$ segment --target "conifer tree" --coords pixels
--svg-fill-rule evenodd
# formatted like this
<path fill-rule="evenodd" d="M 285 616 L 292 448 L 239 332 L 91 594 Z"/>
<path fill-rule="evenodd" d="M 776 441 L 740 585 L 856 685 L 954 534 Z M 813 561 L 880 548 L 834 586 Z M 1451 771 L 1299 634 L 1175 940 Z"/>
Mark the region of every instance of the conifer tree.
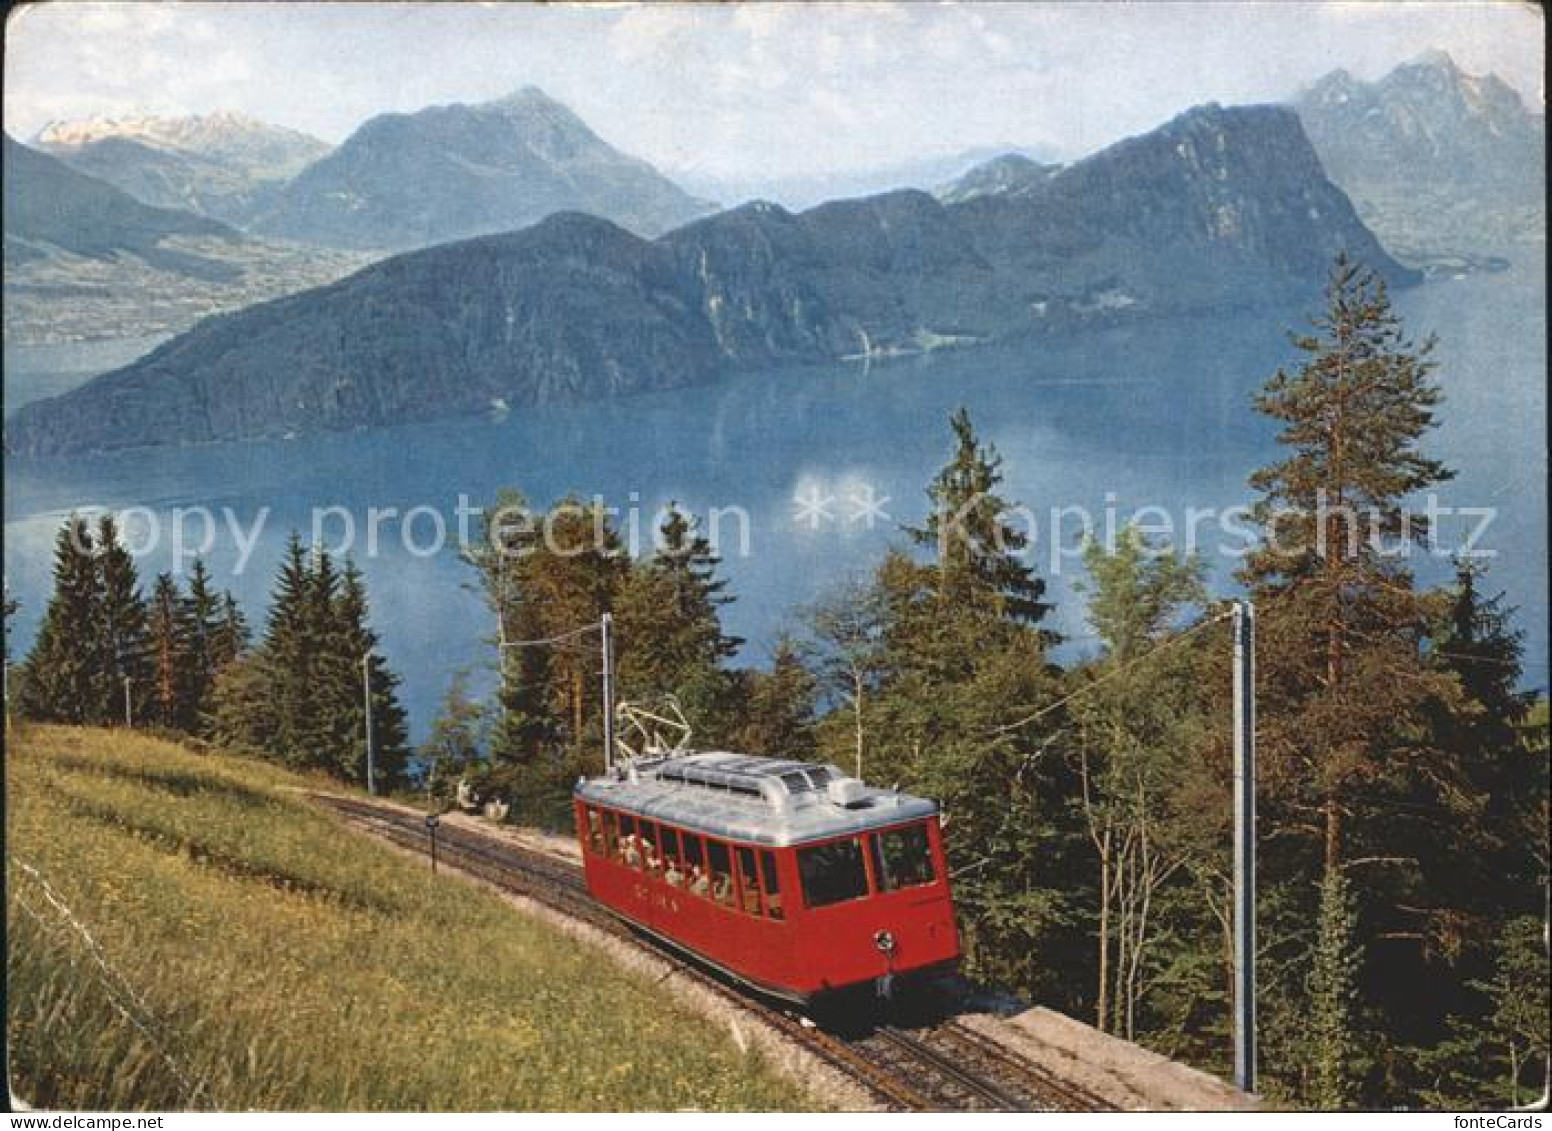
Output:
<path fill-rule="evenodd" d="M 57 535 L 54 556 L 54 589 L 23 672 L 21 707 L 28 717 L 50 722 L 97 724 L 106 721 L 103 673 L 107 666 L 102 629 L 102 591 L 100 567 L 90 527 L 84 518 L 72 514 Z"/>
<path fill-rule="evenodd" d="M 9 649 L 9 633 L 11 625 L 11 619 L 19 609 L 19 602 L 12 598 L 7 593 L 0 608 L 0 614 L 3 614 L 3 631 L 0 636 L 3 641 L 3 660 L 5 671 L 5 701 L 4 705 L 6 729 L 10 730 L 13 689 L 10 681 L 11 655 Z"/>
<path fill-rule="evenodd" d="M 133 559 L 121 542 L 112 516 L 105 514 L 99 520 L 97 545 L 102 599 L 99 617 L 105 663 L 101 674 L 104 717 L 123 722 L 126 696 L 129 700 L 132 718 L 143 718 L 154 698 L 151 676 L 152 667 L 146 624 L 146 609 Z"/>
<path fill-rule="evenodd" d="M 720 561 L 691 518 L 670 503 L 660 528 L 660 543 L 653 555 L 630 571 L 621 583 L 615 609 L 619 646 L 620 688 L 625 699 L 672 692 L 679 700 L 701 741 L 716 741 L 723 736 L 733 683 L 724 662 L 736 653 L 743 641 L 723 633 L 719 610 L 730 601 L 724 591 L 727 583 L 715 575 Z"/>
<path fill-rule="evenodd" d="M 395 691 L 401 681 L 378 652 L 378 635 L 370 628 L 368 601 L 364 578 L 353 562 L 347 562 L 331 607 L 332 626 L 320 658 L 321 704 L 334 772 L 352 781 L 366 782 L 366 711 L 363 663 L 370 678 L 374 779 L 379 788 L 403 782 L 408 759 L 406 716 Z"/>
<path fill-rule="evenodd" d="M 496 645 L 500 677 L 491 745 L 493 763 L 527 763 L 538 759 L 541 750 L 557 743 L 560 725 L 553 710 L 551 688 L 554 656 L 547 647 L 501 647 L 502 641 L 534 640 L 545 635 L 539 607 L 525 579 L 526 559 L 543 546 L 528 501 L 521 493 L 504 488 L 482 516 L 480 536 L 463 557 L 478 572 L 481 589 L 499 628 L 491 642 Z"/>
<path fill-rule="evenodd" d="M 953 456 L 926 491 L 932 506 L 925 527 L 908 531 L 917 544 L 932 547 L 936 563 L 934 587 L 939 597 L 964 612 L 973 611 L 999 619 L 1032 624 L 1039 622 L 1051 608 L 1044 600 L 1045 583 L 1018 557 L 1029 545 L 1028 535 L 1008 520 L 1010 507 L 996 492 L 1003 479 L 1000 458 L 993 445 L 980 443 L 966 409 L 960 408 L 950 420 L 956 442 Z"/>
<path fill-rule="evenodd" d="M 1432 427 L 1440 393 L 1432 378 L 1431 341 L 1414 346 L 1393 311 L 1383 283 L 1372 272 L 1339 257 L 1326 288 L 1326 309 L 1293 344 L 1308 357 L 1298 372 L 1277 371 L 1255 402 L 1259 410 L 1280 423 L 1285 458 L 1252 474 L 1251 483 L 1261 494 L 1254 516 L 1267 538 L 1249 558 L 1243 576 L 1259 606 L 1264 775 L 1294 811 L 1319 813 L 1321 866 L 1328 872 L 1339 868 L 1358 795 L 1410 756 L 1404 728 L 1430 698 L 1450 699 L 1452 680 L 1434 673 L 1421 654 L 1421 643 L 1437 613 L 1437 603 L 1416 588 L 1402 549 L 1426 543 L 1427 519 L 1412 509 L 1408 497 L 1446 480 L 1452 473 L 1420 452 L 1419 442 Z"/>
<path fill-rule="evenodd" d="M 170 728 L 187 728 L 189 719 L 184 713 L 187 697 L 184 691 L 186 646 L 181 615 L 182 599 L 173 576 L 164 571 L 156 577 L 149 606 L 148 631 L 153 668 L 152 716 L 159 726 Z"/>
<path fill-rule="evenodd" d="M 747 682 L 738 748 L 754 754 L 796 760 L 812 760 L 816 750 L 815 721 L 817 681 L 803 664 L 797 649 L 788 637 L 779 638 L 773 650 L 770 670 L 745 673 Z"/>
<path fill-rule="evenodd" d="M 216 648 L 222 613 L 221 596 L 213 589 L 209 573 L 201 558 L 196 557 L 191 566 L 187 594 L 179 608 L 181 629 L 185 642 L 183 691 L 185 701 L 180 712 L 189 730 L 196 730 L 211 708 L 210 698 L 217 669 Z"/>
<path fill-rule="evenodd" d="M 229 591 L 224 591 L 221 598 L 220 612 L 211 640 L 211 659 L 214 673 L 218 673 L 241 657 L 248 649 L 250 637 L 249 625 L 234 595 Z"/>
<path fill-rule="evenodd" d="M 1001 479 L 996 452 L 979 441 L 963 410 L 952 419 L 956 450 L 927 492 L 936 509 L 924 528 L 910 532 L 931 554 L 924 563 L 891 553 L 875 578 L 883 620 L 883 648 L 870 730 L 880 738 L 867 773 L 872 780 L 894 781 L 941 801 L 949 815 L 947 846 L 965 926 L 966 967 L 972 974 L 1072 1009 L 1082 992 L 1076 971 L 1085 956 L 1074 903 L 1083 842 L 1071 799 L 1078 793 L 1070 766 L 1049 751 L 1061 720 L 1051 712 L 1059 695 L 1056 674 L 1045 653 L 1053 637 L 1038 626 L 1046 611 L 1043 583 L 1017 557 L 1027 543 L 1010 519 L 1012 508 L 995 493 Z"/>
<path fill-rule="evenodd" d="M 292 764 L 301 765 L 310 761 L 305 742 L 315 721 L 312 717 L 316 649 L 314 635 L 318 626 L 308 618 L 315 617 L 317 610 L 313 575 L 299 535 L 291 533 L 273 592 L 260 660 L 271 719 L 267 726 L 254 720 L 252 726 L 238 727 L 235 718 L 226 723 L 229 730 L 241 730 Z"/>

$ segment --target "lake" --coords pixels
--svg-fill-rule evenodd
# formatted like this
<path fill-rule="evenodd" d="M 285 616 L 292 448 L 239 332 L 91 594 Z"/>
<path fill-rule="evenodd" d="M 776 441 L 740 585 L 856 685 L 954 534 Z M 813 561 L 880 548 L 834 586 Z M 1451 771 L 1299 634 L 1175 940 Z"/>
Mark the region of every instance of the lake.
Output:
<path fill-rule="evenodd" d="M 744 661 L 760 664 L 797 607 L 904 541 L 898 526 L 925 518 L 925 485 L 949 453 L 948 415 L 961 404 L 1004 457 L 1004 496 L 1027 506 L 1036 532 L 1032 560 L 1051 583 L 1067 658 L 1093 647 L 1073 587 L 1080 520 L 1072 509 L 1051 522 L 1053 508 L 1084 508 L 1103 532 L 1146 506 L 1163 510 L 1142 516 L 1156 524 L 1168 517 L 1181 539 L 1192 508 L 1217 591 L 1228 593 L 1241 539 L 1219 525 L 1223 511 L 1250 501 L 1245 475 L 1275 454 L 1274 429 L 1251 410 L 1250 396 L 1277 367 L 1297 360 L 1285 336 L 1301 312 L 1136 323 L 1083 336 L 740 378 L 716 386 L 489 419 L 454 421 L 272 442 L 223 444 L 31 463 L 6 461 L 5 574 L 10 593 L 22 602 L 12 644 L 25 653 L 48 595 L 51 545 L 61 519 L 73 508 L 147 508 L 130 526 L 137 537 L 160 529 L 160 542 L 139 558 L 143 580 L 175 564 L 169 525 L 176 508 L 205 507 L 248 532 L 261 522 L 246 562 L 230 534 L 215 538 L 208 562 L 259 624 L 286 535 L 294 526 L 307 532 L 314 508 L 333 507 L 323 532 L 338 547 L 349 513 L 385 653 L 401 674 L 416 737 L 423 737 L 451 674 L 463 668 L 489 678 L 491 619 L 453 547 L 422 557 L 440 519 L 454 528 L 461 496 L 477 506 L 508 485 L 543 503 L 568 493 L 601 497 L 645 533 L 655 510 L 670 498 L 703 515 L 719 507 L 719 542 L 735 602 L 725 611 L 728 628 L 747 639 Z M 1460 473 L 1438 493 L 1442 504 L 1498 510 L 1476 548 L 1494 553 L 1488 583 L 1507 592 L 1527 637 L 1527 685 L 1547 683 L 1545 311 L 1540 260 L 1504 272 L 1430 283 L 1400 295 L 1398 306 L 1413 334 L 1436 332 L 1446 401 L 1428 449 Z M 142 344 L 129 342 L 108 356 L 53 346 L 36 355 L 6 350 L 6 402 L 61 388 Z M 1461 515 L 1441 522 L 1441 534 L 1458 547 L 1479 520 Z M 380 509 L 376 553 L 364 550 L 370 508 Z M 1448 563 L 1422 554 L 1418 573 L 1437 580 Z M 203 530 L 189 517 L 184 548 L 200 546 Z"/>

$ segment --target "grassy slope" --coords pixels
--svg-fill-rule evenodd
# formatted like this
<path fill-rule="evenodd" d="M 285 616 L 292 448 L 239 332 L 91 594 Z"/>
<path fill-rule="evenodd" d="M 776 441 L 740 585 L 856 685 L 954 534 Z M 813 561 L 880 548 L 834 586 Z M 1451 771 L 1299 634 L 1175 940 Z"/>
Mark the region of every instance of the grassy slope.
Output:
<path fill-rule="evenodd" d="M 200 755 L 154 739 L 108 731 L 38 727 L 7 742 L 9 1030 L 13 1089 L 24 1099 L 44 1106 L 93 1108 L 566 1109 L 790 1108 L 806 1102 L 758 1061 L 729 1048 L 720 1031 L 664 1002 L 651 986 L 482 891 L 445 878 L 433 884 L 426 869 L 336 825 L 287 789 L 304 781 L 260 762 Z"/>

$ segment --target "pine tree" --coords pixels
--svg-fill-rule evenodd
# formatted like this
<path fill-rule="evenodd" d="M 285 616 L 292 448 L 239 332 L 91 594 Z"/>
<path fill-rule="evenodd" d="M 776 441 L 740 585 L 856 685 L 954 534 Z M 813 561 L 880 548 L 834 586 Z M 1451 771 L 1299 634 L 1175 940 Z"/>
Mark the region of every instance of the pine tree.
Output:
<path fill-rule="evenodd" d="M 1360 1045 L 1356 1030 L 1357 980 L 1361 951 L 1355 939 L 1356 912 L 1347 879 L 1339 870 L 1328 871 L 1321 880 L 1317 939 L 1310 979 L 1308 1106 L 1325 1112 L 1352 1108 L 1358 1100 L 1357 1079 Z"/>
<path fill-rule="evenodd" d="M 1432 427 L 1440 393 L 1432 380 L 1431 343 L 1410 343 L 1393 312 L 1382 280 L 1341 257 L 1327 287 L 1325 312 L 1314 321 L 1313 332 L 1292 339 L 1308 360 L 1293 374 L 1278 370 L 1257 399 L 1257 409 L 1283 425 L 1278 440 L 1288 451 L 1286 458 L 1251 475 L 1251 485 L 1261 492 L 1254 517 L 1267 535 L 1242 574 L 1260 608 L 1262 752 L 1265 776 L 1291 810 L 1319 812 L 1323 869 L 1341 867 L 1347 823 L 1356 816 L 1358 795 L 1410 754 L 1405 728 L 1430 698 L 1449 698 L 1451 681 L 1430 670 L 1420 646 L 1438 609 L 1417 587 L 1396 548 L 1399 539 L 1426 540 L 1427 520 L 1409 507 L 1409 497 L 1449 478 L 1450 472 L 1420 452 L 1419 441 Z"/>
<path fill-rule="evenodd" d="M 222 668 L 216 678 L 211 697 L 211 711 L 208 726 L 212 739 L 224 747 L 277 757 L 281 749 L 277 735 L 276 718 L 278 705 L 273 698 L 273 686 L 265 656 L 261 651 L 238 659 Z"/>
<path fill-rule="evenodd" d="M 80 724 L 98 724 L 106 721 L 104 672 L 107 666 L 102 631 L 102 592 L 100 566 L 89 525 L 85 519 L 72 514 L 56 537 L 54 560 L 54 589 L 23 673 L 21 707 L 26 716 L 43 721 Z"/>
<path fill-rule="evenodd" d="M 100 518 L 97 538 L 102 598 L 99 624 L 103 642 L 105 665 L 102 675 L 105 699 L 103 713 L 105 717 L 123 722 L 126 698 L 133 718 L 143 718 L 154 699 L 151 675 L 152 666 L 146 624 L 147 610 L 139 586 L 137 572 L 132 558 L 120 541 L 113 517 L 105 514 Z"/>

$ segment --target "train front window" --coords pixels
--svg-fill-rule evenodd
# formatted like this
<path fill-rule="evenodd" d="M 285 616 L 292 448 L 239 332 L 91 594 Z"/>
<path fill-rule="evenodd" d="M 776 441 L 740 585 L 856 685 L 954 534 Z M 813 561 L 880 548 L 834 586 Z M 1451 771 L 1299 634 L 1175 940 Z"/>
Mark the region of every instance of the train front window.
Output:
<path fill-rule="evenodd" d="M 933 883 L 936 878 L 927 830 L 924 825 L 918 824 L 879 833 L 872 839 L 874 871 L 881 891 L 890 891 Z"/>
<path fill-rule="evenodd" d="M 805 904 L 810 907 L 821 907 L 865 896 L 869 889 L 863 858 L 863 850 L 859 837 L 803 849 L 797 853 Z"/>

